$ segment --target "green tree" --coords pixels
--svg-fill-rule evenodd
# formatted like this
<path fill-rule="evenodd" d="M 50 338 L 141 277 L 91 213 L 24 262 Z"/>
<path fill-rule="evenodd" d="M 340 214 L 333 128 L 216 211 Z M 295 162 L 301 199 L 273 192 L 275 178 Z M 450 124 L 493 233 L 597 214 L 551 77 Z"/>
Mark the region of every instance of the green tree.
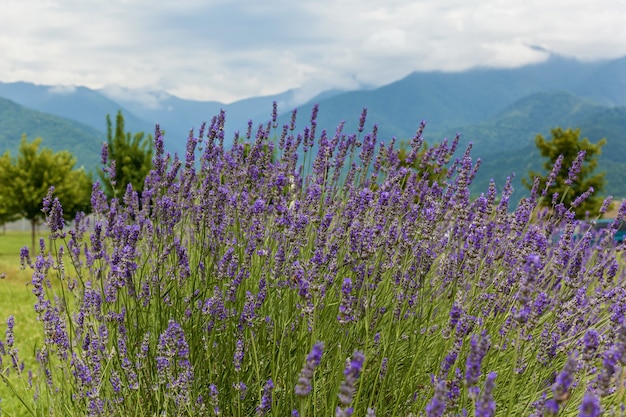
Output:
<path fill-rule="evenodd" d="M 573 209 L 578 217 L 583 217 L 586 212 L 596 213 L 602 204 L 602 198 L 597 195 L 605 186 L 604 172 L 593 174 L 598 162 L 598 157 L 601 153 L 601 149 L 606 143 L 606 139 L 602 139 L 595 144 L 591 143 L 588 138 L 580 138 L 580 129 L 569 129 L 564 130 L 558 127 L 551 130 L 552 140 L 547 140 L 541 135 L 537 135 L 535 143 L 542 156 L 547 158 L 542 167 L 550 173 L 558 158 L 562 155 L 561 169 L 557 173 L 548 190 L 550 196 L 557 192 L 561 201 L 568 207 L 592 186 L 594 193 Z M 569 169 L 575 162 L 580 151 L 585 151 L 585 155 L 575 179 L 568 185 Z M 549 176 L 531 171 L 529 175 L 530 179 L 523 179 L 524 185 L 532 190 L 534 178 L 539 177 L 542 184 L 546 184 Z M 551 205 L 552 200 L 548 198 L 541 201 L 543 205 Z"/>
<path fill-rule="evenodd" d="M 135 133 L 125 132 L 123 113 L 118 111 L 114 133 L 110 116 L 106 115 L 108 157 L 104 170 L 99 170 L 99 175 L 103 182 L 105 192 L 109 198 L 123 196 L 129 183 L 138 194 L 142 192 L 145 178 L 152 168 L 152 162 L 153 148 L 151 135 L 145 136 L 144 132 Z M 115 180 L 111 181 L 108 174 L 113 171 Z"/>
<path fill-rule="evenodd" d="M 19 217 L 16 213 L 12 212 L 8 204 L 10 200 L 2 193 L 0 193 L 0 224 L 4 227 L 7 223 L 18 219 Z M 0 156 L 0 172 L 6 169 L 7 166 L 10 165 L 11 161 L 7 154 Z"/>
<path fill-rule="evenodd" d="M 29 220 L 31 225 L 32 245 L 34 250 L 36 229 L 38 222 L 44 219 L 43 206 L 42 202 L 48 193 L 50 187 L 54 185 L 54 195 L 59 201 L 63 207 L 64 216 L 67 220 L 74 218 L 78 211 L 88 212 L 90 208 L 90 199 L 92 184 L 92 178 L 83 168 L 75 169 L 76 158 L 68 151 L 53 152 L 50 148 L 40 148 L 42 138 L 37 138 L 32 142 L 28 142 L 23 135 L 20 144 L 17 157 L 13 158 L 9 151 L 0 157 L 0 209 L 6 218 L 25 218 Z"/>

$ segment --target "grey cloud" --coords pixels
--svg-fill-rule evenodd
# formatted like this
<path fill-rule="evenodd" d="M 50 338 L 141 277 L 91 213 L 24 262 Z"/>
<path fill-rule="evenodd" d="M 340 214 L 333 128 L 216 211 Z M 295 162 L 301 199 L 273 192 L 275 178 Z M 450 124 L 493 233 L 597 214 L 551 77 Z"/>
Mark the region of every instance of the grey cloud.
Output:
<path fill-rule="evenodd" d="M 253 51 L 262 48 L 275 48 L 296 47 L 331 42 L 332 38 L 319 29 L 323 26 L 317 17 L 306 14 L 301 4 L 297 2 L 258 2 L 229 2 L 182 10 L 169 10 L 165 12 L 156 12 L 152 18 L 141 23 L 141 28 L 156 39 L 167 44 L 187 43 L 191 45 L 208 45 L 220 52 L 243 51 Z"/>
<path fill-rule="evenodd" d="M 160 89 L 190 98 L 226 101 L 303 86 L 302 95 L 312 95 L 326 88 L 351 88 L 388 83 L 416 70 L 456 71 L 478 66 L 513 66 L 545 59 L 547 51 L 582 58 L 611 58 L 626 54 L 626 4 L 609 0 L 552 0 L 504 1 L 426 0 L 303 0 L 296 2 L 289 0 L 209 0 L 182 0 L 160 4 L 145 0 L 57 0 L 42 8 L 39 0 L 9 0 L 9 6 L 0 17 L 0 50 L 0 81 L 12 81 L 20 79 L 48 84 L 81 84 L 96 88 L 115 84 L 123 87 Z"/>

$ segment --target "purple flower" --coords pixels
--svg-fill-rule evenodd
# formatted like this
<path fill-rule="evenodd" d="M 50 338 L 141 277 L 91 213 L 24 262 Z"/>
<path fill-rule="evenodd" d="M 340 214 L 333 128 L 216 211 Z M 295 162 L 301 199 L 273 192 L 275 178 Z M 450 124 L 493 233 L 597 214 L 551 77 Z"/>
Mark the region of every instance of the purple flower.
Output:
<path fill-rule="evenodd" d="M 335 416 L 336 417 L 351 417 L 354 411 L 353 407 L 348 407 L 344 409 L 338 406 L 336 409 Z"/>
<path fill-rule="evenodd" d="M 609 195 L 604 199 L 601 207 L 599 211 L 600 214 L 604 214 L 608 209 L 613 199 L 613 197 Z"/>
<path fill-rule="evenodd" d="M 107 174 L 109 182 L 110 182 L 113 187 L 115 187 L 116 183 L 116 162 L 115 160 L 111 160 L 108 166 L 107 166 L 103 168 L 103 172 Z"/>
<path fill-rule="evenodd" d="M 447 396 L 446 380 L 439 380 L 435 387 L 435 391 L 434 395 L 432 399 L 426 406 L 425 410 L 428 417 L 441 417 L 446 409 L 446 394 Z"/>
<path fill-rule="evenodd" d="M 388 365 L 388 358 L 386 357 L 382 359 L 381 364 L 379 375 L 380 380 L 383 380 L 385 377 L 387 373 Z"/>
<path fill-rule="evenodd" d="M 475 413 L 475 417 L 494 417 L 496 409 L 496 404 L 493 398 L 493 391 L 495 384 L 495 379 L 497 375 L 494 371 L 488 374 L 483 391 L 482 391 L 478 400 L 476 404 Z"/>
<path fill-rule="evenodd" d="M 265 211 L 266 204 L 265 200 L 261 199 L 257 199 L 254 203 L 251 210 L 253 214 L 261 214 Z"/>
<path fill-rule="evenodd" d="M 558 403 L 562 403 L 568 399 L 570 395 L 570 389 L 574 381 L 574 373 L 576 372 L 578 364 L 577 360 L 570 355 L 563 369 L 557 376 L 555 382 L 552 387 L 552 391 L 555 399 Z"/>
<path fill-rule="evenodd" d="M 571 207 L 574 208 L 578 207 L 583 202 L 592 195 L 595 191 L 593 187 L 589 187 L 589 189 L 582 194 L 577 197 L 571 204 Z"/>
<path fill-rule="evenodd" d="M 13 315 L 10 315 L 7 320 L 7 328 L 5 333 L 6 337 L 6 345 L 10 350 L 13 346 L 14 340 L 14 319 Z"/>
<path fill-rule="evenodd" d="M 336 417 L 348 417 L 352 414 L 353 410 L 350 406 L 356 389 L 355 385 L 360 375 L 365 359 L 364 355 L 359 351 L 355 351 L 351 360 L 347 361 L 347 365 L 344 371 L 344 380 L 340 386 L 338 395 L 339 399 L 339 405 L 336 410 Z"/>
<path fill-rule="evenodd" d="M 156 366 L 160 384 L 164 384 L 167 388 L 166 395 L 171 396 L 179 407 L 190 403 L 190 390 L 193 379 L 193 369 L 189 360 L 189 347 L 184 334 L 183 330 L 175 320 L 170 320 L 167 329 L 161 334 L 157 346 L 156 359 Z"/>
<path fill-rule="evenodd" d="M 611 385 L 611 382 L 614 376 L 619 370 L 618 362 L 619 352 L 614 345 L 603 353 L 603 365 L 596 379 L 598 392 L 602 396 L 610 395 L 614 389 Z"/>
<path fill-rule="evenodd" d="M 559 410 L 559 406 L 558 402 L 553 399 L 550 399 L 545 401 L 544 408 L 544 414 L 548 416 L 554 416 L 557 414 Z"/>
<path fill-rule="evenodd" d="M 587 391 L 582 401 L 580 408 L 579 417 L 599 417 L 601 414 L 601 409 L 600 402 L 597 396 L 591 391 Z"/>
<path fill-rule="evenodd" d="M 237 392 L 238 390 L 239 394 L 240 400 L 244 400 L 245 397 L 247 392 L 247 386 L 244 382 L 240 381 L 238 383 L 234 384 L 233 385 L 233 386 Z"/>
<path fill-rule="evenodd" d="M 263 393 L 259 407 L 257 409 L 257 414 L 262 416 L 266 414 L 271 408 L 272 402 L 272 391 L 274 387 L 274 382 L 270 378 L 264 385 Z"/>
<path fill-rule="evenodd" d="M 297 112 L 297 108 L 294 108 L 292 112 L 290 121 L 289 126 L 289 130 L 291 131 L 295 130 L 296 124 Z"/>
<path fill-rule="evenodd" d="M 587 361 L 592 360 L 595 353 L 599 345 L 599 336 L 598 332 L 594 329 L 589 329 L 585 334 L 583 340 L 584 344 L 583 353 L 583 359 Z"/>
<path fill-rule="evenodd" d="M 554 164 L 552 169 L 548 176 L 546 183 L 545 188 L 542 193 L 542 196 L 546 196 L 548 190 L 556 178 L 557 175 L 561 168 L 564 156 L 562 154 L 558 156 L 558 157 Z"/>
<path fill-rule="evenodd" d="M 367 108 L 364 107 L 363 109 L 360 117 L 359 120 L 358 132 L 361 133 L 363 132 L 367 114 Z"/>
<path fill-rule="evenodd" d="M 319 342 L 314 345 L 312 350 L 307 357 L 307 360 L 305 365 L 301 371 L 297 384 L 295 388 L 295 393 L 300 396 L 305 396 L 309 394 L 312 388 L 311 383 L 315 368 L 319 365 L 323 352 L 324 346 L 324 342 Z"/>
<path fill-rule="evenodd" d="M 626 365 L 626 324 L 621 324 L 617 330 L 617 339 L 614 343 L 617 354 L 617 359 L 622 365 Z"/>
<path fill-rule="evenodd" d="M 450 352 L 448 352 L 444 358 L 443 362 L 441 363 L 440 372 L 440 376 L 445 379 L 445 376 L 456 362 L 461 345 L 460 343 L 455 342 Z"/>
<path fill-rule="evenodd" d="M 117 393 L 121 392 L 122 384 L 120 378 L 116 371 L 113 371 L 109 379 L 110 382 L 114 392 Z"/>
<path fill-rule="evenodd" d="M 238 373 L 241 369 L 242 364 L 244 356 L 244 343 L 242 339 L 238 339 L 236 343 L 236 347 L 234 355 L 233 361 L 235 368 L 235 369 Z"/>
<path fill-rule="evenodd" d="M 462 308 L 456 303 L 453 303 L 451 310 L 449 314 L 450 317 L 449 326 L 452 329 L 456 327 L 458 323 L 462 316 L 463 312 Z"/>
<path fill-rule="evenodd" d="M 104 142 L 102 145 L 101 156 L 101 164 L 105 167 L 108 161 L 109 150 L 108 147 L 108 143 Z"/>
<path fill-rule="evenodd" d="M 481 364 L 491 345 L 489 336 L 484 331 L 479 338 L 475 335 L 472 335 L 470 349 L 466 362 L 466 372 L 465 376 L 468 386 L 474 387 L 478 381 L 481 374 Z"/>
<path fill-rule="evenodd" d="M 212 409 L 213 415 L 217 416 L 220 415 L 218 391 L 216 385 L 210 383 L 209 388 L 210 402 Z"/>
<path fill-rule="evenodd" d="M 565 180 L 565 185 L 571 186 L 577 178 L 577 176 L 581 169 L 586 153 L 585 149 L 578 152 L 577 156 L 570 167 L 567 180 Z"/>
<path fill-rule="evenodd" d="M 21 268 L 25 268 L 27 264 L 28 266 L 32 267 L 32 263 L 30 258 L 30 254 L 28 246 L 23 246 L 20 251 L 20 258 Z"/>
<path fill-rule="evenodd" d="M 53 239 L 60 237 L 64 237 L 66 234 L 61 233 L 65 225 L 63 214 L 63 209 L 58 199 L 56 196 L 52 202 L 52 206 L 49 209 L 45 206 L 50 204 L 44 200 L 44 211 L 46 214 L 46 221 L 50 231 L 50 238 Z M 47 198 L 51 198 L 50 193 Z M 55 189 L 51 186 L 51 190 Z"/>
<path fill-rule="evenodd" d="M 339 314 L 337 318 L 340 324 L 347 324 L 355 319 L 353 313 L 353 306 L 355 298 L 351 293 L 353 288 L 353 284 L 350 277 L 345 277 L 342 284 L 341 289 L 341 301 L 339 307 Z"/>
<path fill-rule="evenodd" d="M 277 102 L 275 101 L 273 101 L 272 120 L 272 124 L 275 129 L 277 126 L 278 111 L 277 106 Z"/>
<path fill-rule="evenodd" d="M 55 187 L 54 186 L 50 186 L 45 197 L 43 198 L 42 203 L 42 211 L 46 216 L 49 215 L 51 209 L 52 201 L 52 196 L 55 189 Z"/>

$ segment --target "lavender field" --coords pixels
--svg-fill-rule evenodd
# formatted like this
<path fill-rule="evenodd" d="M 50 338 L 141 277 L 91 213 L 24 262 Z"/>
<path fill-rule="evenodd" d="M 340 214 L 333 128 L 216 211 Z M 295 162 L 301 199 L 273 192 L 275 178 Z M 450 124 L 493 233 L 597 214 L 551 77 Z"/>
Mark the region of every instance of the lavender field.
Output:
<path fill-rule="evenodd" d="M 6 337 L 1 346 L 3 379 L 10 384 L 21 382 L 26 389 L 17 389 L 25 415 L 44 416 L 478 416 L 577 416 L 624 415 L 626 348 L 626 294 L 622 246 L 611 239 L 626 212 L 622 204 L 613 225 L 599 234 L 575 220 L 573 211 L 553 197 L 549 184 L 536 182 L 530 196 L 513 207 L 510 180 L 496 179 L 479 197 L 470 196 L 469 187 L 481 163 L 466 149 L 457 149 L 459 137 L 424 150 L 421 123 L 402 162 L 397 144 L 364 129 L 365 110 L 357 132 L 316 130 L 316 108 L 305 129 L 297 130 L 295 115 L 289 125 L 276 126 L 276 119 L 236 136 L 233 148 L 224 148 L 224 113 L 190 135 L 184 160 L 164 153 L 162 133 L 156 128 L 154 164 L 141 196 L 130 188 L 118 199 L 107 200 L 99 184 L 94 185 L 92 197 L 93 219 L 78 215 L 70 229 L 64 225 L 61 203 L 51 195 L 43 201 L 50 235 L 37 251 L 22 250 L 22 264 L 32 270 L 33 301 L 43 340 L 30 367 L 20 365 L 31 352 L 18 352 L 13 345 L 19 318 L 8 318 Z M 561 167 L 572 179 L 580 167 Z"/>

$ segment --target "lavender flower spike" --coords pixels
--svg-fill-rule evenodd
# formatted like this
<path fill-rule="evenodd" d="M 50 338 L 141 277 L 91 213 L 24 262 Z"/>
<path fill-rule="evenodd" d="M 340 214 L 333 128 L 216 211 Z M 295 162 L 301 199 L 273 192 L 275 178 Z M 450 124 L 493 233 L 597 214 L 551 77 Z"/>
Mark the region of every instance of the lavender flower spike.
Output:
<path fill-rule="evenodd" d="M 311 382 L 315 369 L 320 363 L 324 347 L 324 342 L 319 342 L 313 345 L 313 349 L 307 357 L 306 363 L 300 374 L 295 390 L 296 394 L 300 396 L 305 396 L 309 394 L 311 390 Z"/>
<path fill-rule="evenodd" d="M 553 166 L 552 170 L 548 176 L 546 183 L 545 188 L 542 193 L 543 198 L 547 195 L 548 190 L 555 180 L 557 175 L 561 168 L 564 157 L 563 154 L 559 155 Z"/>
<path fill-rule="evenodd" d="M 446 398 L 447 392 L 446 381 L 442 378 L 435 387 L 435 392 L 433 397 L 431 401 L 427 404 L 426 409 L 427 417 L 441 417 L 445 411 L 446 405 Z"/>
<path fill-rule="evenodd" d="M 580 409 L 579 417 L 599 417 L 601 414 L 601 409 L 600 402 L 597 396 L 592 392 L 588 391 L 585 395 L 581 404 Z"/>
<path fill-rule="evenodd" d="M 350 417 L 353 413 L 354 409 L 350 406 L 353 397 L 356 390 L 355 385 L 360 375 L 365 359 L 363 353 L 359 351 L 354 351 L 351 361 L 347 361 L 347 365 L 344 371 L 345 378 L 339 389 L 339 405 L 336 409 L 336 417 Z"/>
<path fill-rule="evenodd" d="M 478 401 L 476 404 L 475 413 L 475 417 L 494 417 L 496 409 L 496 404 L 493 398 L 493 391 L 495 384 L 495 379 L 498 373 L 492 372 L 488 374 L 483 391 L 482 391 Z"/>
<path fill-rule="evenodd" d="M 244 356 L 244 342 L 241 338 L 237 340 L 236 345 L 236 349 L 235 351 L 233 360 L 235 371 L 239 372 L 241 369 L 242 364 Z"/>
<path fill-rule="evenodd" d="M 552 387 L 554 398 L 559 404 L 566 401 L 570 395 L 570 389 L 574 381 L 574 373 L 576 372 L 578 364 L 577 360 L 570 356 L 567 361 L 562 371 L 557 375 L 556 380 Z"/>
<path fill-rule="evenodd" d="M 108 143 L 104 142 L 106 143 L 103 143 L 101 153 L 101 164 L 104 166 L 106 166 L 108 159 L 109 154 Z"/>
<path fill-rule="evenodd" d="M 272 402 L 272 393 L 274 386 L 273 380 L 269 379 L 264 386 L 263 393 L 259 407 L 257 409 L 257 414 L 261 416 L 266 415 L 271 408 Z"/>
<path fill-rule="evenodd" d="M 467 383 L 470 388 L 470 394 L 476 397 L 478 393 L 478 389 L 475 386 L 481 374 L 481 365 L 484 358 L 491 345 L 489 335 L 483 332 L 481 336 L 480 341 L 476 336 L 472 336 L 470 351 L 466 363 L 466 375 L 465 375 Z"/>
<path fill-rule="evenodd" d="M 576 159 L 573 162 L 569 170 L 568 174 L 568 178 L 565 182 L 565 185 L 569 186 L 573 184 L 573 183 L 577 178 L 577 176 L 581 169 L 586 153 L 585 149 L 578 152 Z"/>
<path fill-rule="evenodd" d="M 211 384 L 210 386 L 209 384 L 210 399 L 210 403 L 212 407 L 213 415 L 218 416 L 220 415 L 219 402 L 218 394 L 219 395 L 218 389 L 215 384 Z"/>
<path fill-rule="evenodd" d="M 14 316 L 10 315 L 7 320 L 7 327 L 5 335 L 6 335 L 6 344 L 8 348 L 12 348 L 13 347 L 14 339 Z"/>

